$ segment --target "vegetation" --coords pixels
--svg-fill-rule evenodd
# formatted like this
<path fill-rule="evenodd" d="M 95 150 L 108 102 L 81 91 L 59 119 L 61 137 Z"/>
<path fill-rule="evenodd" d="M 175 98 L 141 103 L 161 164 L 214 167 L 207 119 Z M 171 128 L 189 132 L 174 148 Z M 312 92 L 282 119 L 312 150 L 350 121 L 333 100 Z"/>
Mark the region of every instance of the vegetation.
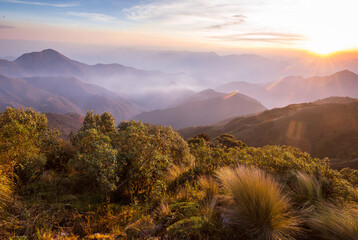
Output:
<path fill-rule="evenodd" d="M 207 135 L 201 134 L 185 142 L 172 128 L 145 124 L 135 121 L 121 122 L 117 127 L 112 115 L 107 113 L 99 114 L 88 112 L 79 131 L 71 135 L 70 141 L 63 140 L 53 131 L 48 129 L 46 116 L 29 109 L 17 109 L 7 108 L 0 116 L 0 239 L 292 239 L 357 239 L 357 212 L 358 206 L 357 171 L 349 168 L 338 171 L 330 168 L 328 159 L 314 158 L 296 148 L 284 146 L 266 146 L 259 148 L 250 147 L 230 134 L 223 134 L 211 141 Z"/>

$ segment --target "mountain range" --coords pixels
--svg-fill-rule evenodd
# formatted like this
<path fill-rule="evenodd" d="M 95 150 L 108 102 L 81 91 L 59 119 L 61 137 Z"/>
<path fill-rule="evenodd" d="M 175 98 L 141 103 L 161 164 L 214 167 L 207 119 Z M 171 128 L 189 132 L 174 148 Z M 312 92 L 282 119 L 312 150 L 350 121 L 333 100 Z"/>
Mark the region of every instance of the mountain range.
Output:
<path fill-rule="evenodd" d="M 320 100 L 315 102 L 289 105 L 283 108 L 278 108 L 262 112 L 254 115 L 232 118 L 214 125 L 209 126 L 193 127 L 182 129 L 178 132 L 186 139 L 196 136 L 200 133 L 206 133 L 212 138 L 216 137 L 223 133 L 231 134 L 242 140 L 251 146 L 278 145 L 289 145 L 297 147 L 312 154 L 317 157 L 329 157 L 335 159 L 358 159 L 358 99 L 336 97 Z M 358 168 L 358 164 L 353 167 Z"/>
<path fill-rule="evenodd" d="M 111 90 L 111 91 L 124 93 L 140 99 L 143 95 L 147 94 L 149 98 L 154 95 L 159 95 L 163 93 L 186 90 L 189 85 L 195 85 L 196 82 L 194 78 L 183 73 L 178 73 L 172 74 L 159 71 L 149 71 L 141 70 L 119 64 L 101 64 L 89 65 L 68 58 L 55 50 L 47 49 L 40 52 L 35 52 L 23 54 L 14 61 L 0 60 L 0 74 L 13 78 L 34 77 L 70 77 L 77 78 L 84 82 L 100 86 Z M 158 108 L 156 104 L 153 106 L 147 105 L 146 98 L 142 101 L 138 100 L 137 103 L 143 103 L 143 107 L 151 108 Z M 161 98 L 159 103 L 163 103 Z M 160 107 L 168 107 L 166 105 Z"/>
<path fill-rule="evenodd" d="M 187 99 L 187 101 L 174 107 L 161 110 L 156 110 L 149 112 L 144 112 L 134 116 L 134 120 L 139 120 L 153 124 L 169 125 L 176 129 L 191 126 L 212 124 L 230 117 L 239 116 L 260 112 L 267 109 L 259 102 L 254 99 L 241 94 L 234 93 L 230 95 L 222 93 L 216 92 L 213 90 L 206 90 L 193 95 Z"/>
<path fill-rule="evenodd" d="M 346 96 L 354 98 L 358 98 L 358 75 L 348 70 L 344 70 L 328 76 L 320 77 L 303 78 L 302 76 L 289 76 L 270 83 L 262 84 L 255 84 L 243 82 L 233 82 L 219 86 L 216 90 L 226 92 L 238 91 L 243 94 L 247 95 L 256 99 L 263 103 L 269 108 L 278 107 L 282 107 L 294 103 L 308 102 L 332 96 Z"/>
<path fill-rule="evenodd" d="M 61 113 L 76 112 L 74 113 L 84 114 L 89 110 L 93 110 L 98 113 L 102 113 L 105 111 L 110 112 L 115 116 L 117 120 L 126 120 L 139 113 L 142 110 L 125 98 L 98 86 L 84 83 L 78 79 L 71 77 L 37 77 L 11 78 L 0 75 L 0 109 L 3 110 L 8 106 L 16 108 L 21 107 L 30 107 L 37 111 L 44 112 Z"/>

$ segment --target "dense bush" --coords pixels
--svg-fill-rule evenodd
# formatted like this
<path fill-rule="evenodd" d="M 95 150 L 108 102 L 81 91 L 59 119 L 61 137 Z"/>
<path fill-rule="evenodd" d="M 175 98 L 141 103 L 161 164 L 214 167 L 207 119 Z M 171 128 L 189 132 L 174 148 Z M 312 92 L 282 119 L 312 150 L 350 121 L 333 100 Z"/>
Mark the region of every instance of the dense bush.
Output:
<path fill-rule="evenodd" d="M 134 121 L 120 123 L 118 127 L 118 135 L 116 145 L 118 152 L 118 159 L 119 175 L 121 180 L 120 189 L 125 195 L 133 197 L 153 192 L 155 194 L 160 195 L 166 188 L 163 177 L 169 167 L 175 164 L 189 165 L 192 160 L 187 143 L 175 132 L 171 128 L 159 126 L 154 126 Z"/>
<path fill-rule="evenodd" d="M 0 239 L 85 239 L 286 239 L 357 239 L 357 205 L 358 201 L 357 180 L 357 170 L 346 168 L 339 171 L 330 168 L 328 159 L 314 158 L 296 148 L 285 146 L 267 146 L 259 148 L 250 147 L 231 135 L 224 134 L 210 142 L 208 135 L 202 134 L 186 142 L 171 128 L 146 124 L 137 121 L 121 122 L 116 128 L 114 118 L 110 113 L 96 114 L 88 111 L 82 127 L 77 133 L 72 134 L 70 143 L 58 138 L 56 133 L 49 130 L 45 116 L 30 110 L 8 108 L 0 117 Z"/>

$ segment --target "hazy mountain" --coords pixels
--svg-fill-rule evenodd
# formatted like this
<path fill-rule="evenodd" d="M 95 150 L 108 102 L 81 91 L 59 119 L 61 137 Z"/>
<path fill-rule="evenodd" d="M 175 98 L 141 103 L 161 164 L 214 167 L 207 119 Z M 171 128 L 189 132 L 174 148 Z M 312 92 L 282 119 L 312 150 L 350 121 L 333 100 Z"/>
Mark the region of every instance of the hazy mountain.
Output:
<path fill-rule="evenodd" d="M 56 51 L 51 49 L 47 49 L 40 52 L 35 52 L 23 54 L 13 62 L 4 60 L 0 60 L 0 74 L 12 77 L 48 76 L 58 76 L 75 77 L 80 79 L 85 82 L 92 83 L 102 86 L 115 91 L 128 93 L 139 94 L 151 90 L 157 90 L 161 87 L 164 88 L 174 82 L 179 86 L 187 86 L 189 82 L 193 85 L 196 84 L 194 78 L 183 73 L 173 74 L 164 73 L 160 71 L 149 71 L 139 70 L 135 68 L 124 66 L 120 64 L 103 64 L 89 65 L 76 61 L 70 59 Z"/>
<path fill-rule="evenodd" d="M 138 114 L 141 110 L 126 99 L 101 87 L 83 83 L 78 79 L 66 77 L 33 77 L 17 79 L 13 79 L 1 76 L 0 81 L 0 105 L 3 110 L 6 106 L 17 107 L 31 107 L 38 111 L 45 112 L 60 113 L 75 112 L 81 114 L 85 114 L 87 110 L 93 110 L 98 113 L 102 113 L 105 111 L 110 112 L 115 116 L 117 120 L 123 120 L 128 119 L 134 115 Z"/>
<path fill-rule="evenodd" d="M 3 110 L 8 106 L 15 108 L 24 107 L 30 107 L 38 111 L 45 112 L 55 112 L 59 113 L 74 112 L 82 112 L 83 110 L 74 104 L 74 103 L 62 96 L 56 95 L 44 90 L 30 84 L 24 79 L 14 79 L 3 76 L 0 75 L 0 109 Z"/>
<path fill-rule="evenodd" d="M 304 78 L 300 76 L 291 76 L 266 84 L 252 84 L 240 82 L 235 82 L 219 86 L 216 90 L 226 91 L 228 92 L 237 90 L 244 94 L 259 100 L 261 102 L 266 106 L 270 108 L 275 107 L 280 107 L 294 103 L 314 101 L 321 98 L 326 98 L 332 96 L 346 96 L 355 98 L 358 97 L 358 75 L 347 70 L 344 70 L 329 76 L 321 77 Z"/>
<path fill-rule="evenodd" d="M 232 96 L 225 97 L 226 94 L 214 92 L 212 89 L 198 93 L 196 96 L 192 96 L 191 99 L 175 107 L 147 112 L 142 113 L 134 117 L 134 119 L 154 124 L 169 125 L 176 129 L 190 126 L 211 124 L 233 116 L 243 115 L 260 112 L 266 109 L 264 106 L 256 100 L 241 94 L 236 94 Z"/>
<path fill-rule="evenodd" d="M 318 157 L 328 157 L 342 159 L 358 158 L 358 99 L 355 100 L 351 99 L 329 98 L 331 99 L 310 103 L 289 105 L 287 107 L 270 110 L 254 115 L 234 118 L 216 125 L 182 129 L 180 132 L 185 138 L 193 137 L 202 132 L 207 134 L 212 137 L 216 137 L 222 133 L 228 133 L 237 137 L 252 146 L 277 145 L 290 145 L 295 146 Z"/>

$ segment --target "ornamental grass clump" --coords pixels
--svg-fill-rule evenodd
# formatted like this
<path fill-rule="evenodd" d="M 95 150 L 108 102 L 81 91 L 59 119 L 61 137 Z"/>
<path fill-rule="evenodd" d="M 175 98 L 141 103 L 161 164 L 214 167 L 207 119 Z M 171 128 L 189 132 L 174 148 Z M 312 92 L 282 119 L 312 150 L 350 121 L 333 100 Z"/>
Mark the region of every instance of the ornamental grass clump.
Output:
<path fill-rule="evenodd" d="M 299 225 L 300 221 L 293 210 L 287 196 L 283 194 L 282 189 L 276 181 L 269 175 L 258 169 L 239 166 L 236 168 L 224 168 L 218 171 L 217 175 L 224 189 L 230 197 L 229 202 L 224 209 L 224 220 L 232 230 L 233 234 L 232 236 L 241 239 L 263 239 L 267 240 L 284 239 L 293 239 L 300 231 Z"/>

